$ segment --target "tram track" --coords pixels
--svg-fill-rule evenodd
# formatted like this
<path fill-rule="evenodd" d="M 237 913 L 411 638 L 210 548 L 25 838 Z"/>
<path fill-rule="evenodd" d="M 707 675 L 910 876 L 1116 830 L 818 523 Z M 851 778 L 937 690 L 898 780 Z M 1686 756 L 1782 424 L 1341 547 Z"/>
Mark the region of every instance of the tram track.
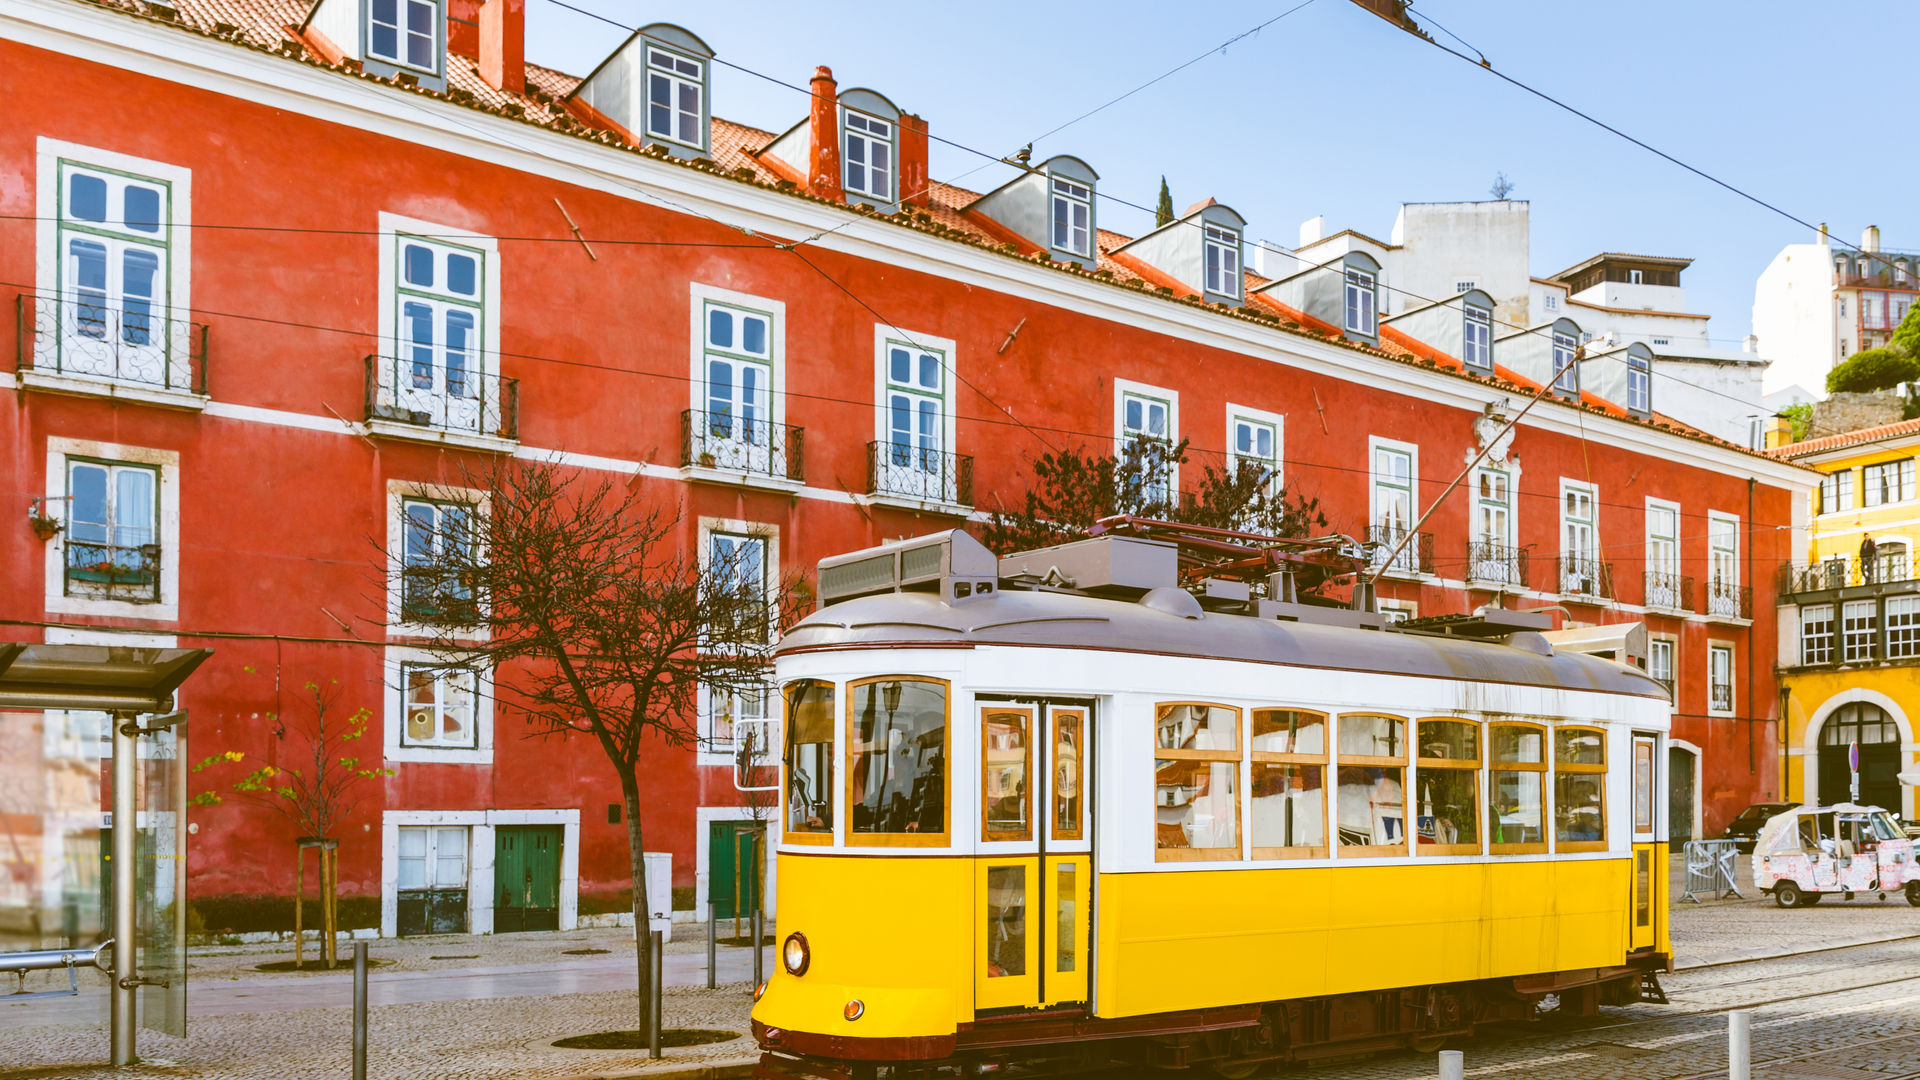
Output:
<path fill-rule="evenodd" d="M 1898 1041 L 1912 1041 L 1920 1039 L 1920 1028 L 1897 1035 L 1886 1036 L 1860 1042 L 1751 1062 L 1751 1068 L 1756 1071 L 1779 1065 L 1842 1054 Z M 1724 1066 L 1718 1069 L 1675 1077 L 1670 1080 L 1718 1080 L 1728 1073 Z M 1906 1073 L 1885 1075 L 1884 1080 L 1915 1080 L 1920 1077 L 1920 1071 L 1911 1071 Z"/>

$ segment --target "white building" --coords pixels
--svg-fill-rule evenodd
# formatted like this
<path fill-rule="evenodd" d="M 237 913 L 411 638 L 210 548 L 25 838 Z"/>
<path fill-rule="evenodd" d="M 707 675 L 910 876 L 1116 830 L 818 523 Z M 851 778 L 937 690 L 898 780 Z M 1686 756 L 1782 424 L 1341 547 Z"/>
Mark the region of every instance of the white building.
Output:
<path fill-rule="evenodd" d="M 1570 318 L 1585 338 L 1617 346 L 1643 343 L 1654 353 L 1653 410 L 1743 446 L 1762 446 L 1762 421 L 1772 413 L 1762 404 L 1763 377 L 1769 366 L 1749 337 L 1744 349 L 1715 348 L 1709 336 L 1709 315 L 1687 312 L 1680 277 L 1691 259 L 1603 252 L 1548 278 L 1533 277 L 1530 266 L 1530 203 L 1518 199 L 1470 202 L 1402 204 L 1386 241 L 1351 229 L 1329 233 L 1323 216 L 1304 221 L 1294 249 L 1263 240 L 1253 248 L 1255 272 L 1277 279 L 1363 251 L 1379 264 L 1380 310 L 1383 317 L 1399 314 L 1433 300 L 1449 300 L 1478 288 L 1494 301 L 1494 321 L 1508 328 L 1539 327 Z"/>
<path fill-rule="evenodd" d="M 1785 246 L 1756 280 L 1753 313 L 1753 330 L 1768 353 L 1784 360 L 1767 373 L 1768 390 L 1778 390 L 1796 383 L 1817 392 L 1824 391 L 1826 375 L 1837 363 L 1856 352 L 1885 345 L 1917 297 L 1920 253 L 1882 250 L 1877 226 L 1866 227 L 1857 251 L 1833 246 L 1824 225 L 1813 242 Z"/>

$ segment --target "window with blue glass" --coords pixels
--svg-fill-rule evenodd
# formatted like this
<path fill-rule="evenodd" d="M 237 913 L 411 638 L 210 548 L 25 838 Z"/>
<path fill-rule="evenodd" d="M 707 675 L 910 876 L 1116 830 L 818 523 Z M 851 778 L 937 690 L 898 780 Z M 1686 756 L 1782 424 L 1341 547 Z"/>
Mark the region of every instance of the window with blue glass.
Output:
<path fill-rule="evenodd" d="M 64 161 L 60 162 L 60 200 L 57 230 L 60 256 L 60 296 L 42 300 L 58 309 L 58 353 L 54 367 L 58 373 L 160 386 L 168 385 L 169 317 L 167 299 L 170 266 L 169 183 Z"/>
<path fill-rule="evenodd" d="M 946 441 L 948 404 L 945 358 L 941 351 L 897 340 L 885 344 L 885 373 L 882 402 L 884 438 L 880 456 L 879 491 L 950 502 L 955 496 L 951 458 Z"/>
<path fill-rule="evenodd" d="M 1371 337 L 1377 334 L 1376 314 L 1377 284 L 1375 276 L 1368 272 L 1350 267 L 1345 272 L 1345 329 L 1351 333 Z"/>
<path fill-rule="evenodd" d="M 1491 348 L 1492 314 L 1489 309 L 1476 305 L 1465 305 L 1462 360 L 1469 369 L 1485 372 L 1492 371 Z"/>
<path fill-rule="evenodd" d="M 374 59 L 431 73 L 438 73 L 440 12 L 437 0 L 368 0 L 367 54 Z"/>
<path fill-rule="evenodd" d="M 646 47 L 647 69 L 647 135 L 696 148 L 705 148 L 704 102 L 706 65 L 703 61 L 650 44 Z"/>
<path fill-rule="evenodd" d="M 1171 400 L 1126 390 L 1122 395 L 1119 436 L 1123 461 L 1137 463 L 1141 470 L 1138 497 L 1143 503 L 1164 503 L 1172 497 L 1173 467 L 1171 456 L 1174 438 Z"/>
<path fill-rule="evenodd" d="M 392 379 L 398 404 L 403 412 L 428 425 L 447 429 L 481 431 L 490 407 L 484 367 L 482 330 L 485 324 L 485 252 L 479 249 L 403 234 L 396 237 L 395 361 Z"/>
<path fill-rule="evenodd" d="M 1646 413 L 1651 411 L 1651 381 L 1650 362 L 1643 357 L 1627 356 L 1627 406 L 1629 410 L 1638 413 Z"/>
<path fill-rule="evenodd" d="M 885 202 L 893 201 L 894 145 L 894 125 L 888 121 L 860 112 L 847 109 L 844 113 L 844 186 L 848 193 L 863 195 Z"/>
<path fill-rule="evenodd" d="M 67 594 L 139 602 L 158 602 L 161 553 L 157 545 L 159 471 L 150 466 L 104 461 L 70 460 L 67 466 L 68 510 L 65 541 L 65 581 Z"/>
<path fill-rule="evenodd" d="M 768 472 L 773 441 L 771 402 L 773 375 L 770 314 L 709 301 L 703 310 L 706 391 L 704 423 L 699 427 L 700 443 L 696 451 L 703 465 Z"/>
<path fill-rule="evenodd" d="M 421 625 L 444 624 L 471 625 L 477 617 L 470 556 L 476 549 L 477 508 L 470 504 L 418 498 L 402 499 L 402 620 Z"/>
<path fill-rule="evenodd" d="M 1552 335 L 1552 353 L 1553 390 L 1568 394 L 1579 394 L 1578 364 L 1576 360 L 1578 342 L 1572 335 L 1555 331 Z"/>

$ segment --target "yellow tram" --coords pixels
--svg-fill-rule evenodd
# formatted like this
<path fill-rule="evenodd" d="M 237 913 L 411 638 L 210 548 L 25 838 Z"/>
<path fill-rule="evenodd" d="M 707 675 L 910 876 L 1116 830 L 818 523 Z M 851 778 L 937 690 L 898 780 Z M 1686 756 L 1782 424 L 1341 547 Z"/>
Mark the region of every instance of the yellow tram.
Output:
<path fill-rule="evenodd" d="M 779 960 L 752 1013 L 765 1076 L 929 1075 L 1001 1063 L 1131 1062 L 1247 1076 L 1262 1063 L 1436 1044 L 1484 1022 L 1638 1000 L 1668 966 L 1664 769 L 1670 702 L 1661 684 L 1627 664 L 1553 649 L 1537 615 L 1499 610 L 1396 629 L 1370 611 L 1292 603 L 1284 573 L 1260 599 L 1239 582 L 1182 575 L 1178 544 L 1119 533 L 1000 559 L 960 531 L 893 543 L 820 563 L 820 608 L 784 636 L 776 658 L 785 711 L 777 902 Z"/>

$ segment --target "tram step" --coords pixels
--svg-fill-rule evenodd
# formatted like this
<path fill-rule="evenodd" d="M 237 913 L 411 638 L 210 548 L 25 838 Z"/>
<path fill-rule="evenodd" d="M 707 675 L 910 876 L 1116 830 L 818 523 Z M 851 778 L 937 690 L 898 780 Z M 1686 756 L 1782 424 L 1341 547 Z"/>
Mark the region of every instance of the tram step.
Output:
<path fill-rule="evenodd" d="M 1641 972 L 1639 988 L 1639 1001 L 1663 1004 L 1668 1004 L 1668 999 L 1663 989 L 1660 985 L 1655 972 L 1649 970 Z"/>

